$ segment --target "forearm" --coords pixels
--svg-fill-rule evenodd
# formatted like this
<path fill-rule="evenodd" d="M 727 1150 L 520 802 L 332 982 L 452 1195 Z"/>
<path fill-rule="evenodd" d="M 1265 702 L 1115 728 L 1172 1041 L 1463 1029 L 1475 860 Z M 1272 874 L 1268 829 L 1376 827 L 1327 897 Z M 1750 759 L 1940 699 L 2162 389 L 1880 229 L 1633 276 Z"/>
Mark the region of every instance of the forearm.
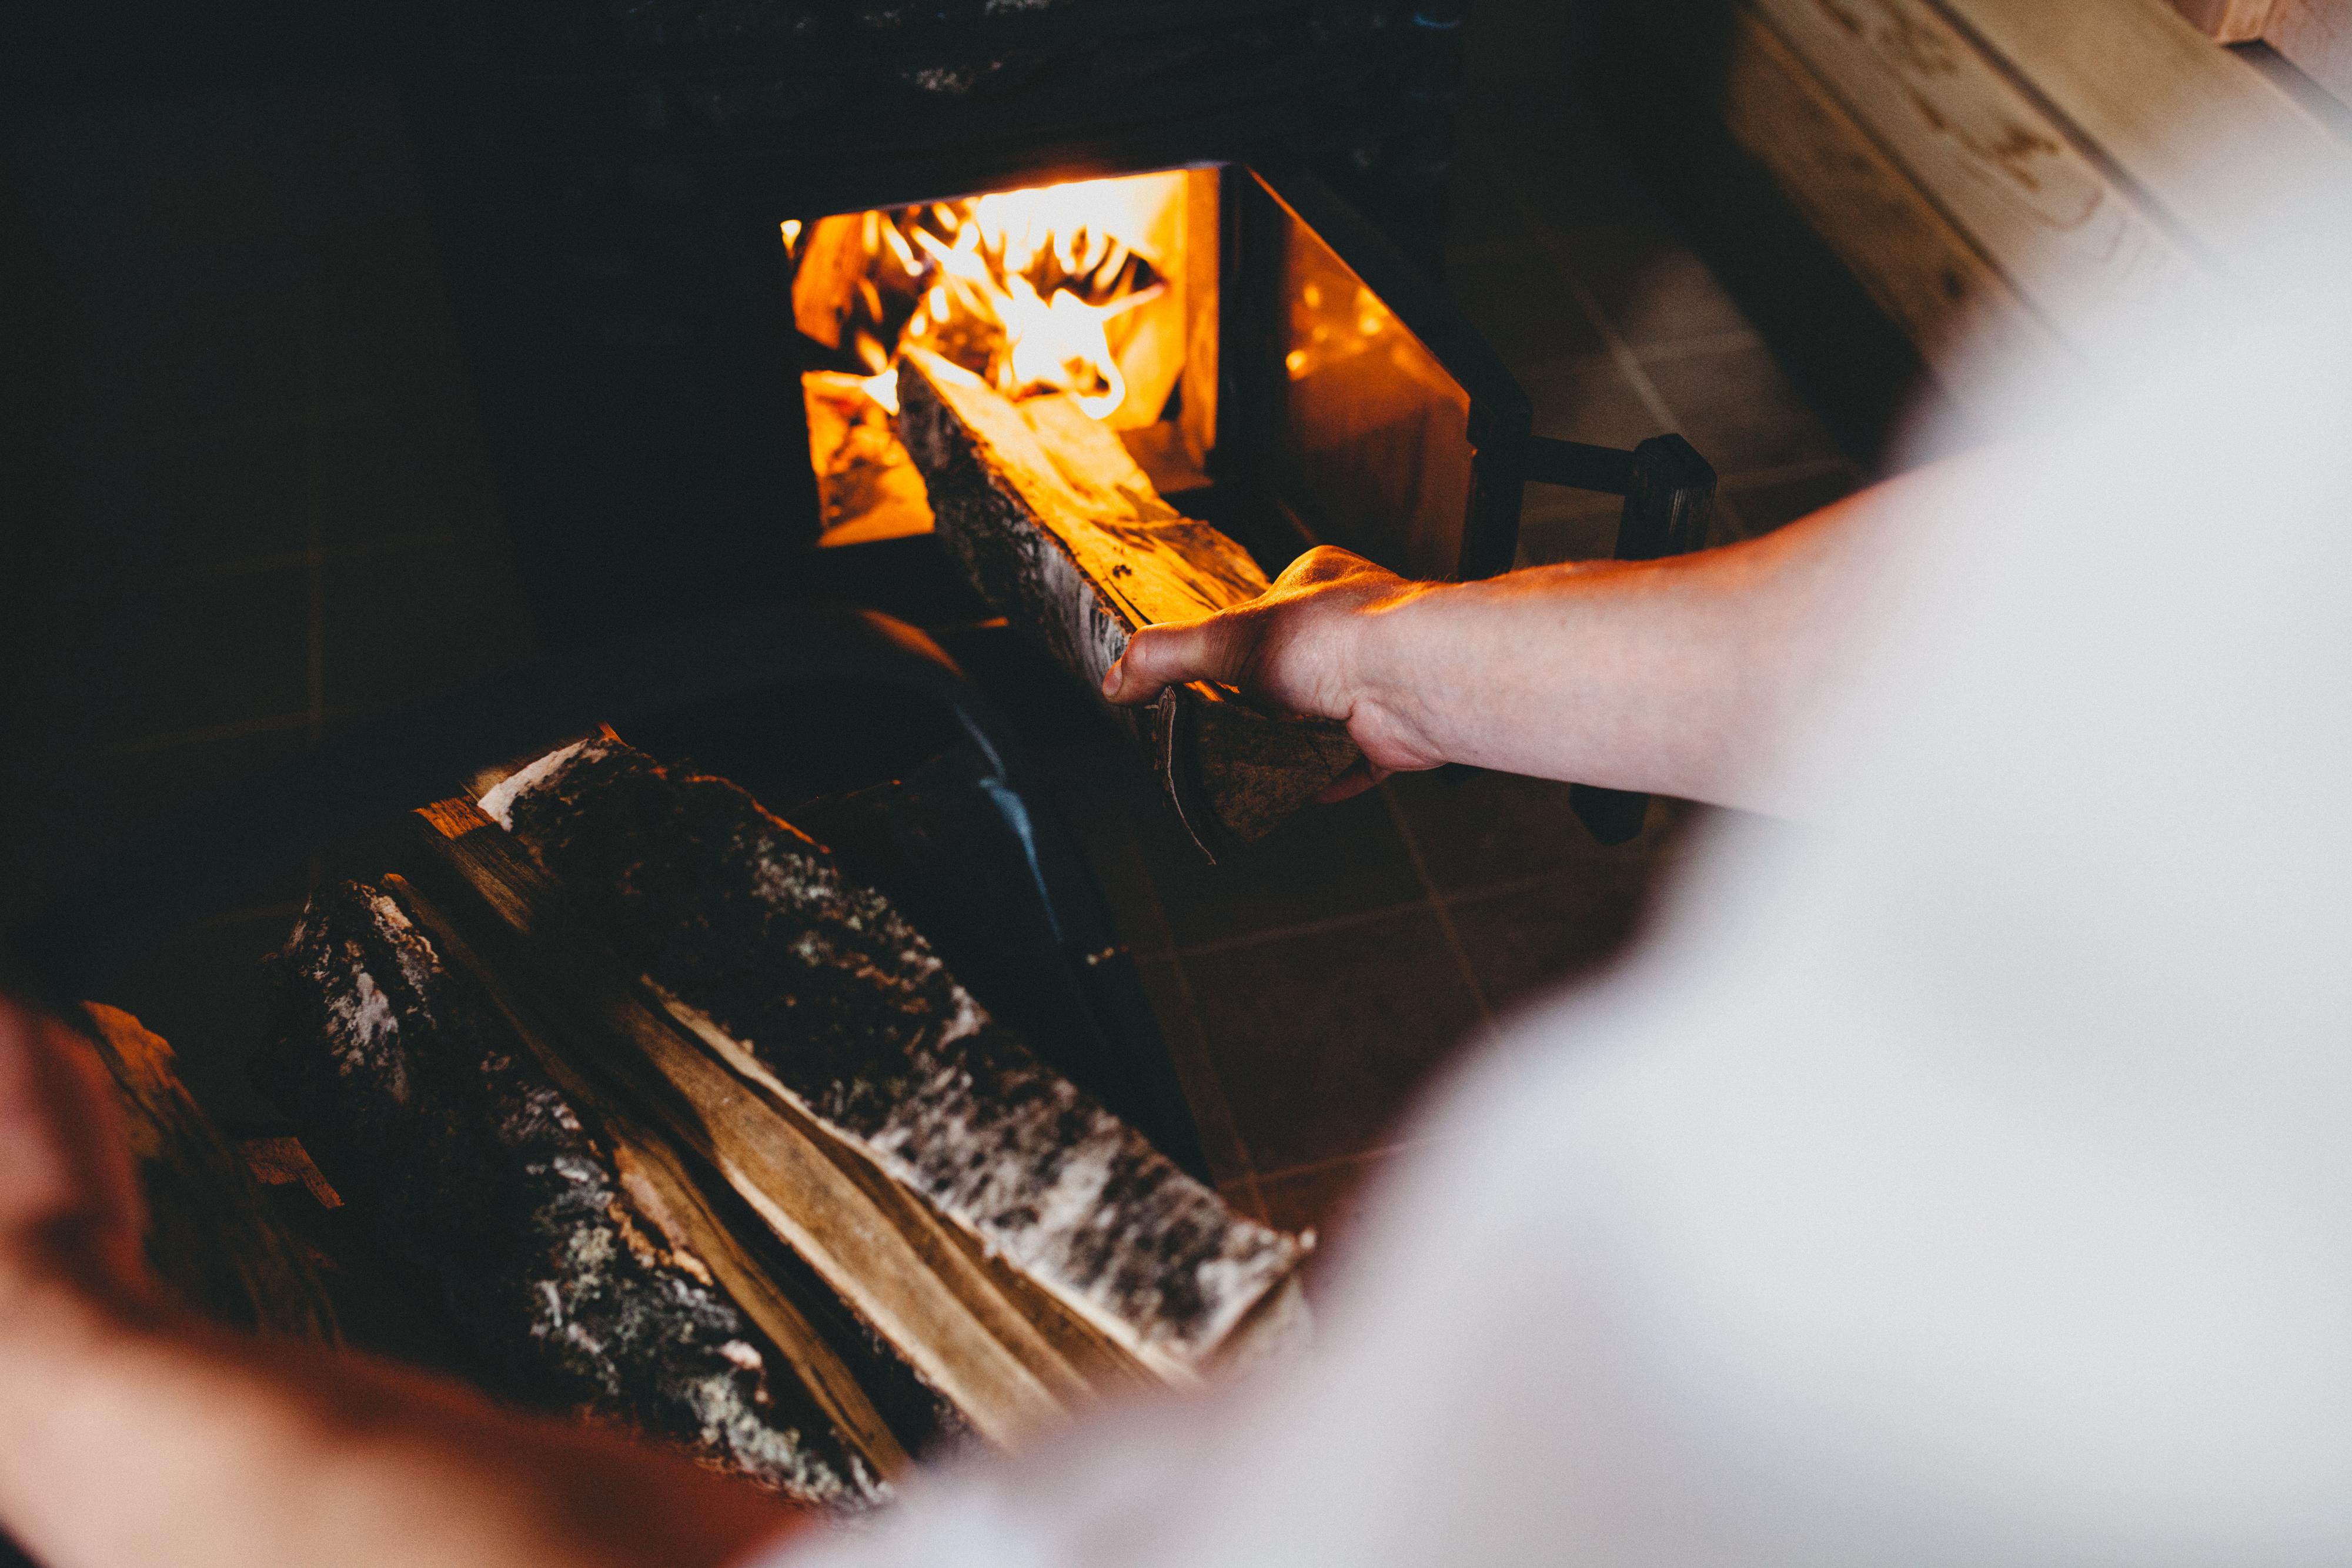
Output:
<path fill-rule="evenodd" d="M 580 1429 L 507 1414 L 457 1387 L 359 1357 L 228 1336 L 142 1308 L 59 1292 L 16 1305 L 0 1329 L 0 1518 L 43 1562 L 68 1568 L 167 1562 L 191 1568 L 220 1564 L 465 1564 L 467 1568 L 724 1564 L 782 1531 L 792 1517 L 772 1500 L 683 1463 Z"/>
<path fill-rule="evenodd" d="M 1762 538 L 1667 561 L 1578 563 L 1527 570 L 1489 580 L 1433 588 L 1364 620 L 1354 659 L 1355 723 L 1413 737 L 1416 747 L 1447 761 L 1801 815 L 1806 803 L 1776 798 L 1777 760 L 1795 725 L 1845 662 L 1874 555 L 1865 540 L 1906 507 L 1913 486 L 1936 482 L 1925 474 L 1881 486 Z"/>

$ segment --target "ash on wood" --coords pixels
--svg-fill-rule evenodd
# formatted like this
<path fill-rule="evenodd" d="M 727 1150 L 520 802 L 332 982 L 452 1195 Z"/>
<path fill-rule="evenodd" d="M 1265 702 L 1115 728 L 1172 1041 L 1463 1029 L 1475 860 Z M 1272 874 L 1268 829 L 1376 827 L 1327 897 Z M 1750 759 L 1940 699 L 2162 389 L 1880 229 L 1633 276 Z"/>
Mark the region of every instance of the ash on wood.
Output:
<path fill-rule="evenodd" d="M 1184 1380 L 1245 1344 L 1271 1341 L 1295 1326 L 1300 1241 L 1241 1218 L 994 1023 L 882 894 L 847 880 L 826 852 L 726 780 L 670 770 L 614 740 L 600 738 L 553 752 L 488 792 L 481 807 L 528 848 L 610 943 L 624 973 L 645 977 L 673 1014 L 780 1105 L 803 1112 L 1057 1307 L 1066 1321 L 1162 1379 Z"/>
<path fill-rule="evenodd" d="M 917 349 L 901 356 L 899 433 L 923 475 L 940 537 L 977 591 L 993 607 L 1036 639 L 1099 700 L 1100 681 L 1140 627 L 1197 618 L 1245 602 L 1266 591 L 1268 580 L 1242 547 L 1207 524 L 1181 516 L 1160 497 L 1115 434 L 1061 396 L 1013 403 L 960 368 Z M 1227 688 L 1202 682 L 1169 691 L 1151 710 L 1112 708 L 1146 746 L 1187 826 L 1206 852 L 1231 839 L 1248 843 L 1263 837 L 1339 777 L 1360 755 L 1341 725 L 1262 713 Z"/>
<path fill-rule="evenodd" d="M 883 1481 L 848 1446 L 773 1343 L 716 1281 L 712 1269 L 663 1226 L 662 1173 L 634 1170 L 594 1132 L 475 984 L 454 968 L 391 891 L 342 882 L 314 894 L 280 959 L 283 1015 L 268 1075 L 331 1178 L 391 1256 L 434 1288 L 456 1325 L 513 1384 L 506 1392 L 675 1444 L 701 1460 L 813 1505 L 856 1508 L 887 1495 Z"/>

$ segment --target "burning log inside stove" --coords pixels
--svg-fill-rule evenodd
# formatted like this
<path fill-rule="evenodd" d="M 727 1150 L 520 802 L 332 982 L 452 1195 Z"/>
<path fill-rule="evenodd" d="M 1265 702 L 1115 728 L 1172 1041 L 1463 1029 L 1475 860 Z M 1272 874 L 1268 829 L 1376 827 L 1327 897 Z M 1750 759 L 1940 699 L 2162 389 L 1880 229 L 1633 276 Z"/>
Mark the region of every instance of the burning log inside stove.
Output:
<path fill-rule="evenodd" d="M 955 365 L 919 350 L 905 350 L 898 377 L 901 434 L 924 477 L 941 540 L 988 603 L 1041 641 L 1054 658 L 1094 693 L 1138 629 L 1199 617 L 1253 600 L 1269 582 L 1246 550 L 1209 525 L 1180 515 L 1160 497 L 1118 439 L 1067 398 L 1038 397 L 1016 405 Z M 1212 855 L 1225 841 L 1256 841 L 1337 779 L 1360 755 L 1341 725 L 1262 713 L 1228 689 L 1199 683 L 1168 691 L 1151 710 L 1114 709 L 1144 743 L 1189 830 Z"/>
<path fill-rule="evenodd" d="M 608 737 L 551 753 L 483 796 L 427 808 L 400 872 L 315 897 L 281 966 L 290 998 L 279 1077 L 332 1179 L 490 1348 L 551 1391 L 797 1495 L 850 1507 L 872 1500 L 909 1453 L 945 1431 L 1010 1442 L 1109 1385 L 1189 1380 L 1220 1358 L 1273 1349 L 1299 1326 L 1299 1241 L 1239 1218 L 995 1024 L 881 894 L 846 880 L 830 856 L 725 780 L 672 772 Z"/>

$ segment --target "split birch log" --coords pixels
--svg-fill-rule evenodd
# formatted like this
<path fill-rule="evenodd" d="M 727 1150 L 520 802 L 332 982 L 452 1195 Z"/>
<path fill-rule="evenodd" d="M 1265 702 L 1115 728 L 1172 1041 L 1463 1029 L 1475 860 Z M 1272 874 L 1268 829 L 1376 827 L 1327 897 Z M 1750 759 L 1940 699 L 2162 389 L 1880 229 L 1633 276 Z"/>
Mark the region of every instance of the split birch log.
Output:
<path fill-rule="evenodd" d="M 804 1264 L 879 1354 L 904 1367 L 940 1400 L 928 1430 L 969 1430 L 1006 1444 L 1060 1417 L 1090 1386 L 1070 1358 L 945 1223 L 799 1105 L 745 1076 L 699 1032 L 707 1021 L 614 969 L 561 889 L 514 839 L 467 801 L 447 801 L 423 810 L 437 865 L 414 868 L 427 894 L 397 874 L 386 880 L 415 906 L 420 923 L 490 990 L 501 1012 L 550 1057 L 573 1092 L 607 1108 L 628 1107 L 631 1142 L 666 1140 L 740 1196 L 752 1218 Z"/>
<path fill-rule="evenodd" d="M 1062 396 L 1013 404 L 958 367 L 919 350 L 907 350 L 899 364 L 900 434 L 924 476 L 940 537 L 981 596 L 1043 644 L 1098 700 L 1103 677 L 1140 627 L 1196 618 L 1255 599 L 1270 585 L 1246 550 L 1209 525 L 1181 516 L 1160 497 L 1114 434 Z M 1225 840 L 1260 840 L 1345 771 L 1360 755 L 1340 724 L 1265 714 L 1227 688 L 1202 682 L 1169 691 L 1153 709 L 1111 708 L 1143 741 L 1190 831 L 1211 854 Z"/>
<path fill-rule="evenodd" d="M 455 1324 L 523 1397 L 676 1445 L 698 1459 L 811 1505 L 851 1509 L 881 1500 L 888 1489 L 795 1375 L 793 1362 L 676 1231 L 680 1184 L 659 1162 L 632 1160 L 590 1127 L 530 1048 L 385 889 L 343 882 L 314 894 L 281 957 L 281 1034 L 267 1071 L 330 1178 L 394 1260 L 434 1287 Z"/>
<path fill-rule="evenodd" d="M 1304 1325 L 1294 1276 L 1306 1244 L 1240 1217 L 993 1022 L 882 894 L 848 881 L 829 854 L 726 780 L 671 771 L 614 740 L 599 738 L 554 751 L 488 791 L 480 806 L 526 847 L 611 944 L 625 974 L 642 976 L 670 1012 L 776 1103 L 819 1124 L 1096 1335 L 1159 1378 L 1185 1382 L 1218 1359 L 1277 1344 Z"/>
<path fill-rule="evenodd" d="M 331 1304 L 302 1244 L 278 1221 L 243 1163 L 185 1089 L 175 1071 L 171 1047 L 131 1015 L 110 1007 L 86 1004 L 86 1034 L 117 1092 L 145 1203 L 147 1261 L 173 1296 L 194 1312 L 232 1329 L 328 1343 L 340 1339 Z"/>

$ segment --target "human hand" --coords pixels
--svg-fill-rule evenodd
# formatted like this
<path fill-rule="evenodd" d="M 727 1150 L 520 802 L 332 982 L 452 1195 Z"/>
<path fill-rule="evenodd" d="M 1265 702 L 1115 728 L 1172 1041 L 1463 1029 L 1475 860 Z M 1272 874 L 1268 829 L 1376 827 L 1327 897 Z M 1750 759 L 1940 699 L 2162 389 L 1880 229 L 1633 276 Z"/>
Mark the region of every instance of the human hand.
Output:
<path fill-rule="evenodd" d="M 1319 797 L 1328 802 L 1359 792 L 1395 772 L 1434 768 L 1446 760 L 1382 693 L 1383 683 L 1375 678 L 1385 616 L 1433 591 L 1437 585 L 1409 581 L 1350 552 L 1328 546 L 1313 549 L 1293 561 L 1259 599 L 1202 619 L 1143 628 L 1105 676 L 1104 695 L 1115 704 L 1136 705 L 1151 702 L 1168 686 L 1202 679 L 1234 686 L 1257 706 L 1283 713 L 1344 721 L 1365 759 Z"/>
<path fill-rule="evenodd" d="M 94 1051 L 62 1022 L 0 996 L 0 1321 L 28 1299 L 49 1293 L 142 1295 L 147 1277 L 142 1250 L 143 1207 L 120 1110 Z"/>

